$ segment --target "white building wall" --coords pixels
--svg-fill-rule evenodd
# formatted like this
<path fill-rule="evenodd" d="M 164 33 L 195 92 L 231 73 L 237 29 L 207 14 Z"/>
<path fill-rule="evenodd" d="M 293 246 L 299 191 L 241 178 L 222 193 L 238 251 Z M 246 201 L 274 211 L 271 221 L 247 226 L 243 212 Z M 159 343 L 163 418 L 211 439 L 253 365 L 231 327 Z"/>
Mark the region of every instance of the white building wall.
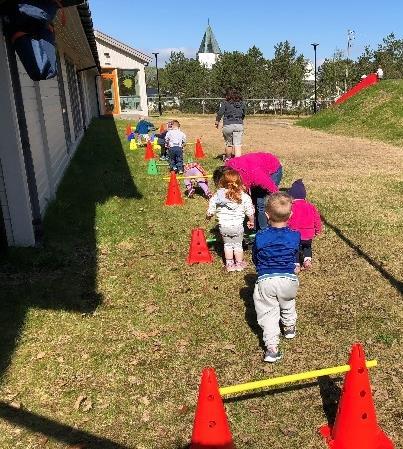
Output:
<path fill-rule="evenodd" d="M 5 224 L 8 243 L 10 245 L 29 246 L 35 243 L 32 221 L 32 215 L 24 162 L 12 88 L 5 43 L 0 23 L 0 133 L 0 154 L 1 168 L 0 203 Z"/>
<path fill-rule="evenodd" d="M 46 209 L 48 202 L 52 196 L 50 179 L 51 173 L 47 158 L 48 157 L 45 140 L 46 138 L 46 129 L 42 129 L 41 124 L 42 117 L 38 100 L 36 88 L 36 82 L 30 79 L 19 60 L 18 65 L 23 101 L 31 151 L 34 166 L 40 209 L 42 214 Z"/>
<path fill-rule="evenodd" d="M 198 53 L 198 61 L 207 68 L 210 69 L 211 69 L 216 62 L 217 62 L 219 55 L 218 55 L 214 53 Z"/>
<path fill-rule="evenodd" d="M 140 103 L 141 110 L 133 111 L 133 113 L 144 115 L 148 115 L 147 96 L 146 92 L 145 69 L 144 62 L 135 58 L 135 56 L 126 53 L 121 50 L 118 50 L 114 47 L 98 39 L 97 40 L 97 48 L 101 67 L 105 68 L 134 69 L 139 71 L 138 75 Z"/>
<path fill-rule="evenodd" d="M 91 70 L 84 73 L 86 73 L 87 92 L 89 111 L 90 122 L 94 117 L 98 117 L 100 113 L 98 103 L 98 93 L 96 85 L 98 78 L 96 70 Z"/>
<path fill-rule="evenodd" d="M 23 102 L 29 138 L 30 151 L 32 155 L 41 214 L 44 215 L 49 203 L 54 197 L 58 186 L 84 132 L 75 136 L 71 111 L 71 102 L 64 58 L 66 52 L 77 68 L 87 68 L 94 64 L 82 26 L 75 8 L 68 8 L 68 23 L 61 33 L 58 44 L 71 138 L 71 144 L 68 148 L 65 134 L 60 93 L 57 78 L 36 82 L 30 79 L 17 57 Z M 7 237 L 9 245 L 28 246 L 35 243 L 32 221 L 32 214 L 18 124 L 5 44 L 0 24 L 0 136 L 0 203 L 6 227 Z M 93 117 L 98 115 L 97 94 L 95 87 L 95 79 L 96 69 L 80 72 L 83 83 L 83 102 L 86 113 L 87 126 Z M 81 46 L 78 52 L 75 47 L 78 41 Z"/>

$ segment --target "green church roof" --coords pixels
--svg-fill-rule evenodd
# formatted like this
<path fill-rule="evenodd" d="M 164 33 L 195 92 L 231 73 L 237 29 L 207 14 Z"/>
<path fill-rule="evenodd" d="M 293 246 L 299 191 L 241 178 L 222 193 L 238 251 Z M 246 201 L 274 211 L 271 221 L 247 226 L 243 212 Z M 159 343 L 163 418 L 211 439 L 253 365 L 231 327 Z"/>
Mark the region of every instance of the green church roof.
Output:
<path fill-rule="evenodd" d="M 199 49 L 199 53 L 210 53 L 221 54 L 221 51 L 212 29 L 209 24 L 208 24 L 207 28 L 205 32 Z"/>

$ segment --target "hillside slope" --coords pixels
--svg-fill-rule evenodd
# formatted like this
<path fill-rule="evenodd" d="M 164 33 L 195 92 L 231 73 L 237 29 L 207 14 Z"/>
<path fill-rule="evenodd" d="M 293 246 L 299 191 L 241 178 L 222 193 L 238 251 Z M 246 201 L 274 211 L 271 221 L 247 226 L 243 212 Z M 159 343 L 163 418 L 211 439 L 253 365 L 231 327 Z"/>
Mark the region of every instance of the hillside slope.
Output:
<path fill-rule="evenodd" d="M 403 147 L 403 80 L 385 80 L 372 87 L 367 88 L 348 100 L 343 104 L 335 106 L 316 115 L 300 120 L 297 124 L 302 126 L 334 133 L 347 135 L 357 137 L 364 137 L 379 140 Z"/>

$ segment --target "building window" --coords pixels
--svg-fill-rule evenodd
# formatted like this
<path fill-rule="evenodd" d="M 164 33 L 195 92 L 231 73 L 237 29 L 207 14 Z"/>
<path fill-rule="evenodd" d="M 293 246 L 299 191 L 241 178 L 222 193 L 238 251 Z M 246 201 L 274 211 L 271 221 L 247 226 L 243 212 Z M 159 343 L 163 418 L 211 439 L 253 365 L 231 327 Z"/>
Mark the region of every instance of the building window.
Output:
<path fill-rule="evenodd" d="M 80 107 L 80 101 L 77 83 L 77 77 L 74 65 L 66 59 L 66 67 L 68 87 L 72 112 L 73 122 L 76 139 L 82 130 L 82 125 Z"/>
<path fill-rule="evenodd" d="M 105 58 L 109 59 L 110 58 L 110 54 L 108 53 L 104 53 Z"/>
<path fill-rule="evenodd" d="M 118 69 L 118 81 L 121 111 L 124 112 L 136 111 L 141 110 L 140 93 L 140 88 L 138 76 L 140 70 L 126 70 Z"/>

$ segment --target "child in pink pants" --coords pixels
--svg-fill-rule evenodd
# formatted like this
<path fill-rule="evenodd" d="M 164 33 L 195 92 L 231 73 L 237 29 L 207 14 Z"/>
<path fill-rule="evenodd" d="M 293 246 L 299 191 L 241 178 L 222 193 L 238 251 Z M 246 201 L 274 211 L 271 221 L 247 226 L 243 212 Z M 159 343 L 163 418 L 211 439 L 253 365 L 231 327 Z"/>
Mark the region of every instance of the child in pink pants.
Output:
<path fill-rule="evenodd" d="M 196 162 L 191 162 L 193 163 L 188 163 L 184 165 L 184 177 L 191 176 L 200 176 L 202 178 L 189 179 L 185 179 L 184 182 L 186 189 L 187 194 L 189 198 L 193 198 L 195 191 L 195 185 L 199 186 L 203 192 L 205 196 L 208 200 L 211 196 L 208 185 L 208 179 L 201 176 L 206 176 L 206 172 L 200 164 Z"/>

